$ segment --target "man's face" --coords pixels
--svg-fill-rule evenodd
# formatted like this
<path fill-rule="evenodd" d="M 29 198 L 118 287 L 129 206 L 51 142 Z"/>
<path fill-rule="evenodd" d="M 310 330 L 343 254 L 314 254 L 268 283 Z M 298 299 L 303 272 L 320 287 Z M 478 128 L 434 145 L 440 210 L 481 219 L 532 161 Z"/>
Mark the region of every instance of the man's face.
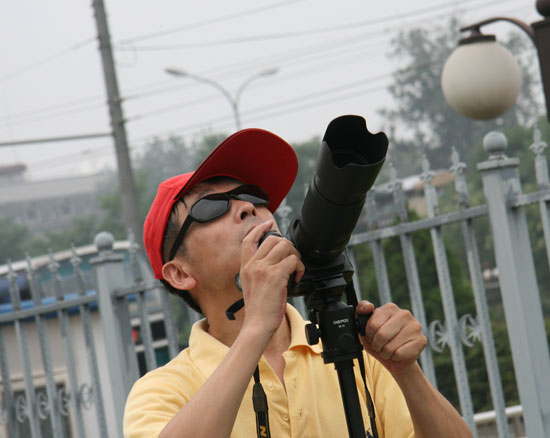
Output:
<path fill-rule="evenodd" d="M 272 214 L 266 207 L 253 205 L 253 203 L 231 198 L 229 210 L 223 216 L 206 223 L 199 223 L 193 222 L 185 234 L 184 241 L 187 249 L 185 259 L 192 269 L 200 287 L 213 288 L 222 288 L 233 287 L 235 275 L 240 270 L 241 250 L 242 240 L 253 228 L 261 223 L 273 218 Z M 228 192 L 242 184 L 236 182 L 223 182 L 203 186 L 186 196 L 185 201 L 186 208 L 182 208 L 178 210 L 180 225 L 184 222 L 193 204 L 200 199 L 211 194 Z"/>

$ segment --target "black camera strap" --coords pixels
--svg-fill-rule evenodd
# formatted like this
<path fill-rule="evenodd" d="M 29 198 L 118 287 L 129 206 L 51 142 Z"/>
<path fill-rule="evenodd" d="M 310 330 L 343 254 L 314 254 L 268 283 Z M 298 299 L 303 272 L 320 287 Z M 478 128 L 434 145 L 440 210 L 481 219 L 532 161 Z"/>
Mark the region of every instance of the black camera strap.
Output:
<path fill-rule="evenodd" d="M 372 435 L 367 431 L 367 438 L 379 438 L 378 435 L 375 418 L 375 410 L 373 401 L 367 386 L 366 377 L 366 372 L 363 355 L 361 354 L 357 359 L 358 361 L 365 390 L 366 398 L 367 409 L 371 426 L 372 431 Z M 358 300 L 353 283 L 349 283 L 346 289 L 346 297 L 347 303 L 353 305 L 354 308 L 357 308 L 358 304 Z"/>
<path fill-rule="evenodd" d="M 259 367 L 257 365 L 254 372 L 254 384 L 252 394 L 253 407 L 256 417 L 257 438 L 271 438 L 269 426 L 268 407 L 267 398 L 264 390 L 261 384 L 260 379 Z M 226 310 L 226 317 L 230 320 L 235 320 L 235 313 L 244 306 L 244 299 L 239 299 Z M 242 291 L 240 284 L 239 274 L 236 275 L 236 284 L 238 289 Z"/>
<path fill-rule="evenodd" d="M 239 299 L 229 307 L 226 311 L 226 317 L 231 321 L 235 320 L 235 313 L 244 307 L 244 301 L 243 299 Z"/>
<path fill-rule="evenodd" d="M 257 366 L 254 372 L 254 381 L 255 381 L 252 394 L 253 406 L 256 416 L 257 438 L 270 438 L 271 436 L 269 426 L 268 407 L 266 394 L 260 382 L 259 367 Z"/>
<path fill-rule="evenodd" d="M 359 364 L 364 384 L 365 389 L 367 409 L 372 430 L 373 434 L 371 435 L 367 431 L 367 438 L 378 438 L 378 434 L 375 419 L 375 413 L 374 404 L 366 383 L 366 374 L 363 356 L 361 355 L 358 359 Z"/>

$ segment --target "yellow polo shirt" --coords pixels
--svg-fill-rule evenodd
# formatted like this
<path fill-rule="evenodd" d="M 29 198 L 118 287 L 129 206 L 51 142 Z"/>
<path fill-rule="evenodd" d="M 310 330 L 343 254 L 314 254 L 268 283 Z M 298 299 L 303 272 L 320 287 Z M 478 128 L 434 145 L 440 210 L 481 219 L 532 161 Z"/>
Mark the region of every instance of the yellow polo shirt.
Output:
<path fill-rule="evenodd" d="M 322 348 L 318 345 L 310 346 L 307 342 L 304 330 L 306 323 L 296 309 L 288 305 L 286 314 L 291 328 L 291 341 L 289 349 L 283 355 L 286 362 L 284 373 L 286 391 L 266 360 L 262 357 L 259 364 L 261 382 L 267 397 L 270 429 L 272 438 L 336 438 L 349 436 L 337 374 L 333 364 L 325 365 L 321 356 Z M 194 324 L 189 341 L 190 346 L 165 365 L 149 372 L 135 383 L 127 399 L 124 418 L 124 437 L 129 438 L 156 438 L 168 422 L 194 395 L 214 371 L 228 351 L 227 347 L 206 332 L 206 319 Z M 412 423 L 403 395 L 390 374 L 379 362 L 365 354 L 366 378 L 369 391 L 374 401 L 379 438 L 409 438 L 414 436 Z M 252 404 L 252 394 L 253 378 L 244 396 L 231 434 L 231 438 L 256 438 L 256 420 Z M 357 363 L 354 370 L 366 430 L 371 430 L 365 403 L 365 390 Z M 210 421 L 209 412 L 204 412 L 204 421 Z"/>

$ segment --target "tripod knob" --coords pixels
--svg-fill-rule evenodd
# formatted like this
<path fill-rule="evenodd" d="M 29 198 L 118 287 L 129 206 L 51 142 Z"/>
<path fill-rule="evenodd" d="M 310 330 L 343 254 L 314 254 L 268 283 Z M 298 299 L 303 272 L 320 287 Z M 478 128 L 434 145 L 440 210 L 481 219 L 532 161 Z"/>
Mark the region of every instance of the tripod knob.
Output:
<path fill-rule="evenodd" d="M 305 326 L 305 330 L 306 338 L 308 342 L 309 345 L 314 345 L 318 344 L 320 338 L 320 334 L 319 330 L 314 324 L 310 323 Z"/>

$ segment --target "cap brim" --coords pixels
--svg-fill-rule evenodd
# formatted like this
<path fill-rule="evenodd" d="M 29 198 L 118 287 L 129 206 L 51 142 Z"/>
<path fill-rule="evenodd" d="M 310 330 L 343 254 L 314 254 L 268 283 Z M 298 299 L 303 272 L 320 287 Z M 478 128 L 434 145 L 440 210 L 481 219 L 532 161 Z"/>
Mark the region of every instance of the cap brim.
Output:
<path fill-rule="evenodd" d="M 217 146 L 201 164 L 177 195 L 175 199 L 179 199 L 193 187 L 203 181 L 216 176 L 226 176 L 234 178 L 244 183 L 255 185 L 262 188 L 268 195 L 270 200 L 268 207 L 270 211 L 274 212 L 292 187 L 297 174 L 298 164 L 295 152 L 289 144 L 276 135 L 264 130 L 252 128 L 240 131 L 229 137 Z"/>

